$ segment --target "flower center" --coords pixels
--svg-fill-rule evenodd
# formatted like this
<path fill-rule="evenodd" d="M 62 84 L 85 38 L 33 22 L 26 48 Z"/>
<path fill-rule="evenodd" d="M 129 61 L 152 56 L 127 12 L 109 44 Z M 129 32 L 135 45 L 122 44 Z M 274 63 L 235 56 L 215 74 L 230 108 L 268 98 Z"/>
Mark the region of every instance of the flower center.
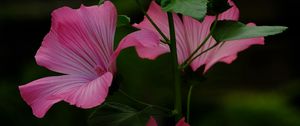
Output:
<path fill-rule="evenodd" d="M 95 69 L 96 72 L 98 76 L 102 76 L 106 71 L 104 71 L 101 67 L 97 66 Z"/>

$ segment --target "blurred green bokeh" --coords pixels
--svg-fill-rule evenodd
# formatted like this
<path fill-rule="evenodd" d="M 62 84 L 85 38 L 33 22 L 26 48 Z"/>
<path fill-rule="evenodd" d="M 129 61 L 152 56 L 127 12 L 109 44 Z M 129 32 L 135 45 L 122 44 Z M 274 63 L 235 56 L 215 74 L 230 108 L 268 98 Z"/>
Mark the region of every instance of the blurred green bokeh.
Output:
<path fill-rule="evenodd" d="M 290 12 L 296 12 L 295 9 L 296 4 L 288 0 L 253 0 L 251 1 L 236 1 L 241 11 L 241 21 L 246 22 L 254 21 L 259 25 L 284 25 L 289 27 L 288 31 L 280 35 L 266 38 L 266 46 L 254 46 L 247 50 L 239 54 L 239 58 L 230 65 L 218 63 L 204 76 L 208 79 L 195 87 L 192 97 L 191 126 L 300 126 L 300 82 L 298 46 L 296 37 L 297 21 L 291 19 L 298 19 Z M 48 32 L 50 25 L 50 13 L 55 9 L 64 6 L 70 6 L 77 9 L 82 3 L 89 5 L 93 5 L 98 2 L 94 0 L 87 1 L 73 0 L 29 0 L 25 1 L 17 0 L 12 1 L 8 0 L 1 0 L 0 5 L 0 54 L 1 58 L 0 73 L 0 126 L 7 126 L 82 126 L 87 125 L 87 118 L 94 109 L 88 110 L 80 109 L 63 102 L 54 105 L 43 119 L 39 119 L 33 116 L 30 108 L 21 98 L 18 90 L 18 86 L 42 77 L 53 75 L 58 75 L 35 64 L 34 58 L 35 52 L 39 47 L 44 35 Z M 121 88 L 133 96 L 144 101 L 166 107 L 171 109 L 173 101 L 173 91 L 170 74 L 171 70 L 170 65 L 170 56 L 166 54 L 153 61 L 146 60 L 138 58 L 134 49 L 130 48 L 123 51 L 118 58 L 118 72 L 122 77 Z M 142 20 L 143 16 L 134 0 L 113 0 L 117 7 L 119 14 L 127 15 L 132 18 L 132 23 L 136 23 Z M 130 28 L 117 29 L 116 39 L 116 45 L 122 37 L 134 30 Z M 123 102 L 129 102 L 121 97 L 117 94 L 108 98 L 109 102 L 113 100 Z M 183 89 L 185 95 L 187 92 L 188 86 L 184 84 Z M 149 4 L 150 0 L 144 0 L 145 7 Z"/>

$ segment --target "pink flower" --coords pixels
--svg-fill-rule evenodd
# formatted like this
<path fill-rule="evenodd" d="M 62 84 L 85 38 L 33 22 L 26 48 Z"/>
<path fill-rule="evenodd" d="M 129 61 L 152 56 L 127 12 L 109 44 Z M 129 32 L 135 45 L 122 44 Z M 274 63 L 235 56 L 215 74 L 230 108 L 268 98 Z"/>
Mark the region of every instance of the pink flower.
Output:
<path fill-rule="evenodd" d="M 178 60 L 179 64 L 182 64 L 196 49 L 203 41 L 205 37 L 209 34 L 211 26 L 216 17 L 214 16 L 206 16 L 204 20 L 200 22 L 192 18 L 187 16 L 183 16 L 181 21 L 180 16 L 173 14 L 174 19 L 176 36 L 177 40 L 177 46 Z M 229 64 L 234 61 L 237 57 L 238 52 L 242 51 L 248 48 L 252 45 L 256 44 L 260 45 L 264 44 L 264 40 L 263 36 L 258 38 L 244 39 L 241 40 L 229 41 L 222 45 L 218 46 L 197 58 L 190 64 L 193 70 L 197 70 L 200 66 L 205 65 L 205 72 L 213 65 L 218 62 L 223 62 Z M 166 13 L 162 11 L 161 7 L 153 1 L 151 4 L 147 13 L 153 20 L 165 35 L 169 38 L 169 31 L 167 15 Z M 233 7 L 225 12 L 219 15 L 219 20 L 238 20 L 239 16 L 239 11 L 235 4 L 230 0 L 228 1 Z M 141 23 L 132 25 L 136 28 L 150 30 L 156 33 L 157 36 L 160 36 L 160 35 L 153 26 L 147 18 L 145 18 Z M 198 54 L 212 46 L 216 41 L 211 37 L 208 41 L 197 53 Z M 159 46 L 167 51 L 170 49 L 164 43 Z M 256 24 L 250 23 L 247 25 L 254 25 Z M 155 51 L 153 51 L 154 55 L 157 55 Z M 164 38 L 160 37 L 162 41 Z"/>
<path fill-rule="evenodd" d="M 137 51 L 143 54 L 143 58 L 152 58 L 156 55 L 147 56 L 149 48 L 158 48 L 159 38 L 152 32 L 146 30 L 142 30 L 131 34 L 123 39 L 115 52 L 113 47 L 117 16 L 116 7 L 110 2 L 108 1 L 99 6 L 92 6 L 90 7 L 82 6 L 78 9 L 72 9 L 68 7 L 63 7 L 56 10 L 52 13 L 52 22 L 51 29 L 44 39 L 35 57 L 38 65 L 45 67 L 53 71 L 64 74 L 60 76 L 47 77 L 33 81 L 25 85 L 19 86 L 19 89 L 22 97 L 27 104 L 31 106 L 34 115 L 40 118 L 43 117 L 50 107 L 57 102 L 64 101 L 81 108 L 91 108 L 103 103 L 108 93 L 116 68 L 115 62 L 116 58 L 122 49 L 131 46 L 136 46 Z"/>
<path fill-rule="evenodd" d="M 151 116 L 146 126 L 158 126 L 157 123 L 153 117 Z M 176 126 L 191 126 L 185 122 L 185 118 L 180 119 L 177 123 Z"/>

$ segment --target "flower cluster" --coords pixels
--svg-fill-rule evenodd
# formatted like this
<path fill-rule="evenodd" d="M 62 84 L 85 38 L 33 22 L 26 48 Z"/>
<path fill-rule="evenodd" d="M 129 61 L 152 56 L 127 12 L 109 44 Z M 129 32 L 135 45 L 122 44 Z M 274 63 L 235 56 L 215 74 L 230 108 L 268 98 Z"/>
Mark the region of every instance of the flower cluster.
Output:
<path fill-rule="evenodd" d="M 169 40 L 171 36 L 167 13 L 154 1 L 152 1 L 143 21 L 132 26 L 139 29 L 123 38 L 114 50 L 114 38 L 118 17 L 116 9 L 112 2 L 106 1 L 102 4 L 88 7 L 83 5 L 78 9 L 72 9 L 68 7 L 62 7 L 52 12 L 52 23 L 50 31 L 45 37 L 40 48 L 38 50 L 35 57 L 37 64 L 53 71 L 63 74 L 63 75 L 42 78 L 19 87 L 21 95 L 25 102 L 31 106 L 34 115 L 40 118 L 44 117 L 47 111 L 57 102 L 64 101 L 81 108 L 92 108 L 102 104 L 106 98 L 115 75 L 117 71 L 116 64 L 116 60 L 120 52 L 124 49 L 130 47 L 135 47 L 137 53 L 139 57 L 153 60 L 162 54 L 170 52 Z M 233 2 L 230 0 L 228 2 L 232 7 L 226 11 L 216 16 L 205 16 L 203 21 L 199 21 L 189 16 L 173 14 L 173 18 L 175 31 L 178 64 L 181 66 L 189 66 L 195 71 L 201 66 L 205 65 L 205 73 L 216 63 L 219 62 L 230 63 L 236 59 L 239 52 L 244 50 L 253 45 L 260 45 L 264 44 L 264 37 L 258 37 L 227 41 L 225 43 L 219 44 L 211 35 L 211 27 L 215 21 L 228 20 L 237 21 L 239 17 L 239 10 Z M 158 126 L 152 116 L 146 126 Z M 189 126 L 184 122 L 184 118 L 178 122 L 177 126 Z M 248 26 L 255 26 L 255 23 L 249 23 Z"/>

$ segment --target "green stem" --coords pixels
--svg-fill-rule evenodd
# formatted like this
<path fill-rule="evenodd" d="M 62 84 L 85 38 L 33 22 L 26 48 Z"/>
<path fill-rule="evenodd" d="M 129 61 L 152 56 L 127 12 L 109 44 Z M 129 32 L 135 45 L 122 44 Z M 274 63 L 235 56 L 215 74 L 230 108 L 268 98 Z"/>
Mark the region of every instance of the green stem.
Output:
<path fill-rule="evenodd" d="M 193 85 L 191 85 L 188 92 L 187 101 L 187 113 L 186 111 L 187 123 L 191 122 L 190 121 L 190 108 L 191 96 L 193 88 Z"/>
<path fill-rule="evenodd" d="M 123 95 L 127 97 L 129 99 L 135 102 L 145 106 L 152 107 L 162 110 L 167 112 L 171 112 L 171 110 L 167 108 L 162 107 L 157 105 L 154 105 L 147 103 L 144 102 L 132 97 L 122 90 L 120 89 L 119 88 L 119 92 Z"/>
<path fill-rule="evenodd" d="M 176 43 L 176 37 L 174 23 L 173 16 L 171 12 L 168 12 L 168 18 L 170 33 L 170 47 L 172 59 L 173 80 L 174 85 L 175 93 L 174 107 L 175 119 L 178 120 L 181 118 L 182 113 L 181 92 L 180 75 L 178 67 L 178 61 Z"/>
<path fill-rule="evenodd" d="M 162 41 L 163 43 L 168 44 L 169 40 L 168 38 L 161 30 L 152 19 L 143 8 L 143 7 L 139 0 L 136 0 L 137 3 L 140 9 L 148 20 L 150 21 L 151 25 L 153 25 L 153 26 L 162 37 L 163 37 L 164 41 Z"/>
<path fill-rule="evenodd" d="M 155 23 L 147 13 L 145 13 L 145 15 L 146 17 L 155 28 L 163 38 L 165 42 L 169 43 L 168 42 L 170 41 L 167 37 Z"/>
<path fill-rule="evenodd" d="M 194 57 L 185 64 L 181 66 L 181 69 L 183 69 L 188 66 L 191 62 L 200 56 L 214 48 L 219 45 L 219 43 L 222 43 L 220 42 L 218 43 L 215 43 L 214 45 L 200 53 Z"/>
<path fill-rule="evenodd" d="M 194 56 L 194 54 L 195 56 L 197 52 L 206 44 L 209 39 L 210 38 L 211 38 L 212 33 L 214 30 L 217 24 L 218 18 L 218 14 L 215 19 L 212 27 L 210 32 L 203 41 L 189 57 L 184 61 L 180 67 L 182 69 L 183 69 L 187 66 L 188 66 L 190 61 L 194 61 L 192 60 Z"/>

